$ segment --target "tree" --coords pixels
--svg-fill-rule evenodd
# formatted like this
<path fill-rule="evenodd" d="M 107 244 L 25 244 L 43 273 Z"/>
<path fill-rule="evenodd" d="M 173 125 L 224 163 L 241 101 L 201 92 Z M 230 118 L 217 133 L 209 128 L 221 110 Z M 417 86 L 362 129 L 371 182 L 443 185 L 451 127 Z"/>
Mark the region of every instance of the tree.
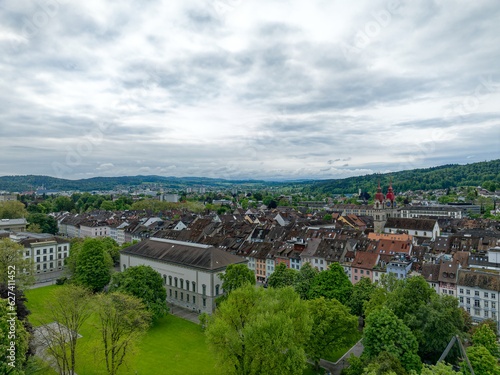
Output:
<path fill-rule="evenodd" d="M 16 316 L 16 309 L 13 301 L 1 298 L 0 301 L 0 373 L 12 375 L 24 375 L 23 368 L 26 362 L 26 354 L 28 350 L 29 334 L 21 321 Z"/>
<path fill-rule="evenodd" d="M 311 287 L 309 293 L 309 298 L 312 299 L 318 298 L 322 296 L 328 299 L 336 299 L 343 304 L 346 304 L 352 293 L 352 284 L 341 266 L 337 263 L 332 263 L 327 270 L 320 272 L 314 279 L 311 284 Z"/>
<path fill-rule="evenodd" d="M 422 305 L 424 305 L 430 302 L 432 295 L 436 294 L 434 290 L 425 280 L 422 276 L 417 276 L 398 281 L 395 285 L 393 292 L 389 293 L 387 301 L 385 305 L 394 312 L 396 316 L 407 323 L 407 319 L 411 319 L 412 314 Z"/>
<path fill-rule="evenodd" d="M 254 285 L 256 284 L 255 274 L 248 268 L 246 264 L 231 264 L 226 267 L 225 273 L 219 273 L 218 275 L 222 282 L 222 288 L 226 294 L 221 296 L 216 299 L 216 303 L 219 304 L 226 300 L 228 294 L 232 291 L 242 286 L 247 283 Z"/>
<path fill-rule="evenodd" d="M 420 305 L 414 313 L 406 315 L 405 323 L 410 328 L 417 339 L 419 344 L 419 353 L 420 357 L 435 362 L 439 359 L 452 337 L 461 333 L 464 325 L 462 312 L 458 305 L 458 299 L 451 296 L 435 294 L 434 292 L 429 303 Z M 455 345 L 447 358 L 456 358 L 459 354 L 457 345 Z"/>
<path fill-rule="evenodd" d="M 483 346 L 495 357 L 499 357 L 500 355 L 496 336 L 495 332 L 491 329 L 489 325 L 483 324 L 476 330 L 472 338 L 473 346 Z"/>
<path fill-rule="evenodd" d="M 455 372 L 452 365 L 448 365 L 444 362 L 440 362 L 435 365 L 423 365 L 421 374 L 419 375 L 461 375 L 464 373 L 460 372 Z"/>
<path fill-rule="evenodd" d="M 40 227 L 43 233 L 47 233 L 54 234 L 58 233 L 58 224 L 54 217 L 45 215 L 41 213 L 34 213 L 29 215 L 28 221 L 31 225 L 36 224 Z"/>
<path fill-rule="evenodd" d="M 312 331 L 306 346 L 306 351 L 309 359 L 314 362 L 316 371 L 319 370 L 319 363 L 321 359 L 337 350 L 345 344 L 352 335 L 356 334 L 357 330 L 357 318 L 349 314 L 349 309 L 334 299 L 327 300 L 322 297 L 318 299 L 307 301 L 309 313 L 313 320 Z"/>
<path fill-rule="evenodd" d="M 39 224 L 33 223 L 31 224 L 29 224 L 27 228 L 27 231 L 33 233 L 43 233 L 43 232 Z"/>
<path fill-rule="evenodd" d="M 74 208 L 75 210 L 75 204 L 71 198 L 64 196 L 60 196 L 56 198 L 55 198 L 52 204 L 52 211 L 55 212 L 68 211 L 68 212 L 73 210 Z"/>
<path fill-rule="evenodd" d="M 310 335 L 312 321 L 308 313 L 307 306 L 291 288 L 270 289 L 258 288 L 248 284 L 231 292 L 226 302 L 219 307 L 209 321 L 205 332 L 209 346 L 216 356 L 217 364 L 223 374 L 301 374 L 306 364 L 306 358 L 304 347 Z"/>
<path fill-rule="evenodd" d="M 369 278 L 362 277 L 359 282 L 354 285 L 352 289 L 352 294 L 348 302 L 348 306 L 351 308 L 351 312 L 356 315 L 359 316 L 363 315 L 363 306 L 365 301 L 369 301 L 371 296 L 377 287 L 373 284 Z"/>
<path fill-rule="evenodd" d="M 48 355 L 53 358 L 61 375 L 74 374 L 76 363 L 76 354 L 78 333 L 84 323 L 92 313 L 91 296 L 88 290 L 80 286 L 72 285 L 66 285 L 53 290 L 51 297 L 48 301 L 46 307 L 48 311 L 47 316 L 49 324 L 44 325 L 38 332 L 39 332 Z"/>
<path fill-rule="evenodd" d="M 119 292 L 97 295 L 97 311 L 99 318 L 98 326 L 97 327 L 100 332 L 102 340 L 103 352 L 105 358 L 107 371 L 111 375 L 115 375 L 119 367 L 125 362 L 127 355 L 131 353 L 136 342 L 147 330 L 150 325 L 152 314 L 146 310 L 144 305 L 139 298 Z"/>
<path fill-rule="evenodd" d="M 110 280 L 111 275 L 110 270 L 112 263 L 111 257 L 109 255 L 104 249 L 102 242 L 97 239 L 86 239 L 82 246 L 82 247 L 78 254 L 77 259 L 74 277 L 75 282 L 80 285 L 88 287 L 95 292 L 100 291 L 107 285 Z"/>
<path fill-rule="evenodd" d="M 5 202 L 0 202 L 0 219 L 16 219 L 26 217 L 28 213 L 25 208 L 24 204 L 18 201 L 7 201 Z"/>
<path fill-rule="evenodd" d="M 0 283 L 9 284 L 9 281 L 13 282 L 15 275 L 15 287 L 24 290 L 35 283 L 34 274 L 34 265 L 31 258 L 24 258 L 24 247 L 8 238 L 0 239 Z"/>
<path fill-rule="evenodd" d="M 295 291 L 300 295 L 301 299 L 307 299 L 308 297 L 311 283 L 319 272 L 317 269 L 313 268 L 309 262 L 305 262 L 302 266 L 296 278 L 295 283 Z"/>
<path fill-rule="evenodd" d="M 475 374 L 480 375 L 500 375 L 500 366 L 499 366 L 496 358 L 483 346 L 479 345 L 480 346 L 471 346 L 466 349 L 467 356 Z M 469 373 L 470 371 L 465 360 L 462 364 L 462 369 L 464 373 Z"/>
<path fill-rule="evenodd" d="M 127 268 L 124 272 L 113 274 L 109 289 L 110 292 L 122 292 L 132 295 L 141 299 L 147 310 L 151 312 L 154 320 L 160 318 L 169 311 L 166 300 L 167 296 L 163 283 L 163 279 L 159 273 L 149 266 L 141 265 Z"/>
<path fill-rule="evenodd" d="M 334 218 L 333 217 L 331 214 L 328 214 L 324 215 L 322 219 L 326 221 L 330 221 Z"/>
<path fill-rule="evenodd" d="M 407 375 L 408 373 L 402 365 L 398 357 L 391 353 L 383 351 L 378 354 L 378 356 L 372 360 L 364 370 L 363 374 L 372 375 L 386 375 L 390 374 L 399 375 Z"/>
<path fill-rule="evenodd" d="M 421 366 L 420 358 L 417 354 L 418 350 L 418 343 L 411 331 L 391 310 L 384 308 L 381 310 L 375 310 L 368 316 L 366 326 L 364 330 L 364 351 L 369 358 L 375 358 L 381 351 L 386 351 L 395 355 L 407 371 L 414 370 L 419 371 Z"/>
<path fill-rule="evenodd" d="M 275 268 L 274 272 L 270 276 L 268 280 L 268 286 L 275 288 L 280 288 L 290 286 L 294 286 L 299 272 L 293 269 L 289 269 L 284 262 L 280 262 Z"/>

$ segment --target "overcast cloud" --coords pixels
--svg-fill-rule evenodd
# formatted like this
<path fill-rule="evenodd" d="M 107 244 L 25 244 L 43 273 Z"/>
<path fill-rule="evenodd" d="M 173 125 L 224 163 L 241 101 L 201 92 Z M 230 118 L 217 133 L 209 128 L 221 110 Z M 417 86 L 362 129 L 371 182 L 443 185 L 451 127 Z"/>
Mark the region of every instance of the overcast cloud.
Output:
<path fill-rule="evenodd" d="M 145 174 L 265 179 L 334 178 L 456 163 L 461 164 L 500 158 L 500 3 L 496 1 L 362 1 L 280 0 L 134 1 L 0 0 L 0 174 L 41 174 L 67 178 Z"/>

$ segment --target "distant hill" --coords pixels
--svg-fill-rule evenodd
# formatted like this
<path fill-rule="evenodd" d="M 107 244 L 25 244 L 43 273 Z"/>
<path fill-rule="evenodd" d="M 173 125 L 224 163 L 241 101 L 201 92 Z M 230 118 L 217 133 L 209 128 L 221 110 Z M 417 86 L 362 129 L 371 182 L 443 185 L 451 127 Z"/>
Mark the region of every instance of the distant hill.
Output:
<path fill-rule="evenodd" d="M 0 190 L 23 192 L 43 185 L 46 189 L 67 191 L 72 190 L 86 191 L 138 187 L 142 185 L 159 183 L 168 188 L 179 189 L 199 185 L 222 188 L 237 184 L 246 184 L 272 186 L 292 186 L 303 189 L 303 192 L 312 194 L 325 193 L 331 194 L 356 193 L 360 188 L 367 193 L 376 191 L 379 177 L 385 192 L 389 183 L 389 176 L 392 176 L 392 184 L 395 191 L 441 189 L 456 186 L 477 186 L 486 181 L 491 181 L 500 184 L 500 159 L 484 162 L 463 165 L 446 165 L 432 168 L 403 171 L 380 175 L 376 174 L 333 180 L 312 181 L 308 180 L 291 182 L 292 181 L 274 182 L 255 180 L 229 180 L 198 177 L 182 177 L 144 176 L 98 177 L 86 179 L 74 180 L 61 179 L 48 176 L 29 175 L 21 176 L 0 176 Z"/>
<path fill-rule="evenodd" d="M 500 159 L 495 160 L 464 165 L 447 165 L 431 168 L 410 170 L 378 175 L 376 174 L 348 178 L 336 180 L 325 180 L 315 182 L 305 188 L 304 191 L 313 194 L 324 193 L 331 194 L 356 193 L 360 188 L 365 192 L 373 192 L 377 189 L 379 177 L 382 187 L 385 193 L 389 183 L 389 178 L 392 177 L 392 185 L 395 192 L 403 192 L 409 190 L 445 189 L 449 187 L 464 186 L 479 186 L 486 181 L 490 181 L 500 183 Z"/>
<path fill-rule="evenodd" d="M 4 176 L 0 177 L 0 190 L 21 192 L 30 191 L 32 186 L 34 190 L 43 185 L 45 189 L 65 191 L 72 190 L 88 191 L 97 190 L 110 190 L 118 188 L 123 188 L 138 187 L 144 184 L 151 184 L 160 183 L 167 188 L 177 189 L 195 185 L 199 185 L 219 187 L 227 186 L 233 184 L 241 184 L 248 183 L 261 184 L 265 181 L 249 180 L 230 181 L 221 179 L 215 179 L 200 177 L 183 177 L 143 176 L 103 177 L 75 180 L 61 179 L 48 176 L 30 175 L 24 176 Z"/>

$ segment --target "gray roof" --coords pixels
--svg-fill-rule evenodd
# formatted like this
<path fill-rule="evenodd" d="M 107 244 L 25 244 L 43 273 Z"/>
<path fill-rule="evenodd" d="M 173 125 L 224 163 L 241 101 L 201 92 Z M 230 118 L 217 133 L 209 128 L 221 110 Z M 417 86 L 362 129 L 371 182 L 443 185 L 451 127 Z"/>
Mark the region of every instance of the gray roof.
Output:
<path fill-rule="evenodd" d="M 228 265 L 248 262 L 248 260 L 212 246 L 173 240 L 155 238 L 151 238 L 125 248 L 120 252 L 123 254 L 147 258 L 169 263 L 173 263 L 189 267 L 200 268 L 213 271 L 225 269 Z"/>
<path fill-rule="evenodd" d="M 25 218 L 22 218 L 18 219 L 1 219 L 0 221 L 0 225 L 22 225 L 27 224 L 27 220 Z"/>

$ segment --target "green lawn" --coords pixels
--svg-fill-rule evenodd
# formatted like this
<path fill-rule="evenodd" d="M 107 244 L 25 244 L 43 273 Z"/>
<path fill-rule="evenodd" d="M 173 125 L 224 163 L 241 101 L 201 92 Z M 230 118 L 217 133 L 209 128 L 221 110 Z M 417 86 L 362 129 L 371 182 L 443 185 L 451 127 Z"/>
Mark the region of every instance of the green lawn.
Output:
<path fill-rule="evenodd" d="M 192 374 L 203 375 L 220 374 L 215 368 L 215 361 L 210 352 L 203 333 L 199 325 L 168 314 L 157 322 L 147 333 L 135 349 L 134 354 L 126 366 L 121 367 L 120 374 L 125 374 L 140 375 L 188 375 Z M 97 316 L 93 314 L 84 325 L 80 333 L 83 337 L 78 340 L 77 366 L 76 371 L 78 375 L 94 375 L 105 374 L 105 364 L 97 349 L 100 337 L 96 328 Z M 28 318 L 35 327 L 49 322 L 43 317 L 48 313 L 44 303 L 49 299 L 51 291 L 60 286 L 52 285 L 27 291 L 28 307 L 32 313 Z M 353 345 L 358 341 L 361 336 L 351 337 L 352 344 L 335 353 L 334 357 L 327 359 L 335 362 Z M 311 375 L 316 374 L 312 365 L 308 365 L 303 374 Z"/>
<path fill-rule="evenodd" d="M 332 362 L 336 362 L 353 346 L 360 340 L 362 336 L 361 332 L 357 331 L 356 330 L 356 334 L 349 336 L 347 344 L 345 346 L 338 350 L 333 353 L 332 356 L 328 356 L 324 359 Z"/>
<path fill-rule="evenodd" d="M 210 353 L 203 333 L 199 325 L 173 316 L 168 315 L 157 322 L 148 332 L 137 347 L 134 355 L 126 367 L 121 368 L 120 374 L 135 374 L 136 369 L 138 375 L 187 374 L 218 374 L 214 367 L 215 362 Z M 83 337 L 78 340 L 78 351 L 76 372 L 81 375 L 105 374 L 105 364 L 96 349 L 96 345 L 99 341 L 99 336 L 95 326 L 98 318 L 93 314 L 85 324 L 80 333 Z M 45 323 L 44 316 L 47 311 L 44 304 L 53 289 L 59 287 L 54 285 L 31 290 L 26 293 L 28 300 L 27 304 L 32 313 L 30 320 L 34 326 Z"/>

